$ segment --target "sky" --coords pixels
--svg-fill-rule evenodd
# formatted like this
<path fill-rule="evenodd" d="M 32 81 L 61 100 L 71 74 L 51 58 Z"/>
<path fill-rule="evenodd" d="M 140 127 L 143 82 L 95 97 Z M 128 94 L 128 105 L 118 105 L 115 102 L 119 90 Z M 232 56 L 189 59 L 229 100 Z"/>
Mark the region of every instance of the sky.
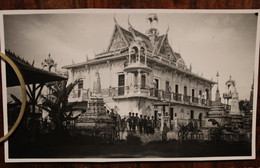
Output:
<path fill-rule="evenodd" d="M 158 28 L 160 35 L 164 34 L 169 26 L 168 36 L 170 44 L 175 51 L 180 53 L 185 62 L 188 67 L 192 64 L 192 72 L 201 75 L 203 72 L 203 77 L 217 81 L 216 76 L 217 70 L 219 73 L 219 86 L 221 94 L 225 91 L 225 83 L 231 75 L 236 82 L 236 86 L 240 99 L 249 99 L 250 91 L 253 79 L 255 56 L 257 16 L 253 14 L 231 14 L 183 13 L 156 13 L 159 19 Z M 149 25 L 146 21 L 147 13 L 115 13 L 95 13 L 73 14 L 38 14 L 16 15 L 4 15 L 4 25 L 5 47 L 16 53 L 30 62 L 35 61 L 35 66 L 41 68 L 41 63 L 50 53 L 52 58 L 57 62 L 59 68 L 69 64 L 82 62 L 86 60 L 86 56 L 89 58 L 94 58 L 94 54 L 97 54 L 106 50 L 111 39 L 115 23 L 114 18 L 116 19 L 119 25 L 126 29 L 128 28 L 128 18 L 135 29 L 141 32 L 145 33 Z M 213 87 L 214 94 L 216 87 Z"/>

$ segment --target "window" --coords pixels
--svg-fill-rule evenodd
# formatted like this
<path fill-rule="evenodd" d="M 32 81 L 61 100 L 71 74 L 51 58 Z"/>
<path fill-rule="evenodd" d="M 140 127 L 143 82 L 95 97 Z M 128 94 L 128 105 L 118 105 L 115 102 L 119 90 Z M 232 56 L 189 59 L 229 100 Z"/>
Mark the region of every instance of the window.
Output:
<path fill-rule="evenodd" d="M 154 79 L 155 81 L 155 97 L 158 97 L 159 95 L 158 88 L 159 90 L 159 79 Z"/>
<path fill-rule="evenodd" d="M 187 86 L 184 86 L 184 96 L 187 96 Z"/>
<path fill-rule="evenodd" d="M 124 74 L 120 74 L 118 77 L 118 95 L 124 95 L 124 91 L 125 79 L 125 75 Z"/>
<path fill-rule="evenodd" d="M 190 113 L 190 119 L 194 119 L 194 110 L 191 110 Z"/>
<path fill-rule="evenodd" d="M 155 79 L 155 81 L 156 87 L 155 85 L 156 89 L 159 89 L 159 79 Z"/>
<path fill-rule="evenodd" d="M 192 89 L 192 97 L 195 97 L 195 89 Z"/>
<path fill-rule="evenodd" d="M 81 97 L 81 95 L 83 87 L 83 79 L 79 79 L 78 84 L 78 97 Z"/>
<path fill-rule="evenodd" d="M 142 74 L 141 79 L 141 88 L 144 89 L 145 89 L 146 83 L 146 78 L 145 74 Z"/>
<path fill-rule="evenodd" d="M 169 81 L 166 81 L 165 86 L 165 91 L 171 92 L 170 91 L 170 85 Z"/>
<path fill-rule="evenodd" d="M 78 84 L 78 89 L 83 89 L 83 79 L 79 79 Z"/>
<path fill-rule="evenodd" d="M 179 91 L 179 85 L 177 84 L 175 84 L 175 93 L 177 93 L 178 95 Z"/>
<path fill-rule="evenodd" d="M 202 96 L 202 92 L 203 91 L 199 90 L 199 96 Z"/>
<path fill-rule="evenodd" d="M 209 89 L 205 89 L 206 95 L 206 99 L 209 99 Z"/>

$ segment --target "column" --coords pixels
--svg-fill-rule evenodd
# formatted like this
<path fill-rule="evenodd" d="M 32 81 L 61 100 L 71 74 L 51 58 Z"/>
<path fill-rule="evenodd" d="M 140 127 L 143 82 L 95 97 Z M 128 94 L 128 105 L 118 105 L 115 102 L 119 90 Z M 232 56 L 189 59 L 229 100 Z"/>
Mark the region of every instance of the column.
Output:
<path fill-rule="evenodd" d="M 141 60 L 140 62 L 141 57 L 140 59 L 141 55 L 140 57 L 141 53 L 140 55 L 140 48 L 138 51 L 138 60 L 140 64 Z"/>
<path fill-rule="evenodd" d="M 147 65 L 147 60 L 146 49 L 144 53 L 145 53 L 145 65 Z"/>
<path fill-rule="evenodd" d="M 125 96 L 127 94 L 129 90 L 128 77 L 128 72 L 126 72 L 124 73 L 125 77 Z"/>
<path fill-rule="evenodd" d="M 142 70 L 138 69 L 137 82 L 138 87 L 138 91 L 140 91 L 141 87 L 141 71 Z"/>

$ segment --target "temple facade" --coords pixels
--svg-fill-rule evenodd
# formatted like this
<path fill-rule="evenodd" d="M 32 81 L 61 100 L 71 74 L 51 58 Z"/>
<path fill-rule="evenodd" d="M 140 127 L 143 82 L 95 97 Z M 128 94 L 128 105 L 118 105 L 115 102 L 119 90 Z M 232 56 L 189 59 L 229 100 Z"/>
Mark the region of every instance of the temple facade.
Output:
<path fill-rule="evenodd" d="M 112 37 L 106 51 L 95 55 L 94 59 L 88 59 L 84 62 L 76 64 L 69 65 L 62 67 L 69 71 L 69 79 L 68 83 L 79 80 L 78 84 L 72 92 L 69 98 L 69 102 L 77 102 L 82 106 L 86 105 L 94 91 L 99 91 L 104 100 L 105 106 L 108 111 L 112 109 L 123 117 L 130 112 L 149 116 L 153 116 L 157 119 L 164 117 L 163 121 L 175 128 L 178 124 L 186 124 L 190 122 L 196 123 L 200 127 L 205 126 L 205 117 L 210 110 L 211 106 L 212 88 L 216 82 L 205 78 L 192 72 L 192 67 L 186 65 L 180 54 L 172 49 L 169 43 L 168 36 L 168 29 L 164 34 L 160 35 L 157 28 L 159 19 L 156 14 L 149 14 L 146 19 L 148 26 L 146 33 L 141 33 L 132 26 L 128 19 L 128 29 L 121 27 L 115 19 L 114 31 L 112 33 Z"/>

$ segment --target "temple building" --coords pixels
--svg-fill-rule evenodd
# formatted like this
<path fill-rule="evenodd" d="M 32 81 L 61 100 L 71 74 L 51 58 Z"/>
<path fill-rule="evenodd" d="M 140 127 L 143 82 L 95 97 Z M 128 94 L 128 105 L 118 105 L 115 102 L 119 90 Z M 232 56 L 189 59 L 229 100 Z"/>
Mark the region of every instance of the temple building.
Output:
<path fill-rule="evenodd" d="M 165 117 L 165 121 L 173 127 L 177 127 L 177 123 L 184 124 L 191 122 L 196 123 L 200 128 L 206 125 L 205 117 L 210 110 L 211 106 L 212 88 L 216 82 L 205 78 L 192 72 L 192 66 L 188 68 L 184 61 L 179 53 L 173 50 L 169 43 L 168 36 L 168 30 L 163 34 L 159 34 L 158 27 L 159 19 L 156 14 L 149 14 L 146 19 L 149 26 L 145 34 L 135 29 L 128 20 L 128 29 L 121 27 L 114 18 L 114 30 L 112 33 L 112 37 L 106 51 L 95 55 L 94 59 L 88 59 L 84 62 L 65 66 L 63 68 L 68 69 L 69 73 L 68 83 L 79 80 L 78 84 L 72 92 L 69 98 L 69 102 L 77 102 L 82 105 L 86 105 L 94 91 L 99 91 L 104 101 L 107 110 L 113 110 L 122 116 L 128 115 L 129 112 L 155 117 L 155 119 Z M 97 76 L 100 81 L 95 83 Z"/>

